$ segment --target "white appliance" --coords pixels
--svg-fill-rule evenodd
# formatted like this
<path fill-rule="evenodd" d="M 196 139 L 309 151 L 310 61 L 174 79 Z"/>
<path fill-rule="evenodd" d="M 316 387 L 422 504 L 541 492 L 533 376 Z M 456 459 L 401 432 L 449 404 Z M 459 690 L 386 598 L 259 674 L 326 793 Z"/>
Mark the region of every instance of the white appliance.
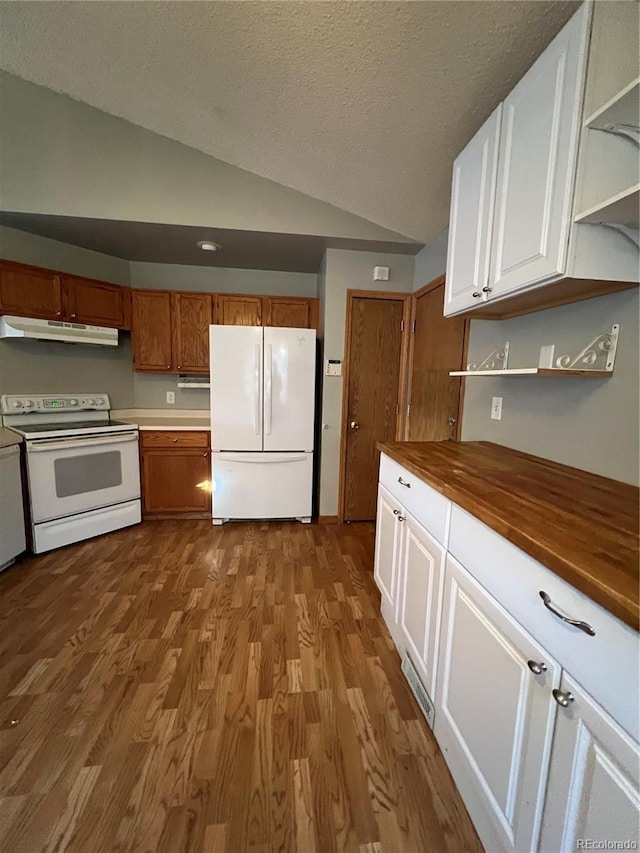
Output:
<path fill-rule="evenodd" d="M 316 330 L 289 328 L 212 325 L 210 329 L 210 346 L 212 483 L 213 524 L 220 524 L 229 519 L 295 518 L 304 522 L 310 522 L 312 507 L 316 341 Z"/>
<path fill-rule="evenodd" d="M 107 346 L 118 346 L 118 330 L 109 328 L 59 320 L 50 320 L 20 317 L 4 315 L 0 317 L 0 338 L 29 339 Z"/>
<path fill-rule="evenodd" d="M 26 547 L 22 488 L 20 466 L 20 449 L 18 445 L 0 448 L 0 572 L 14 562 L 15 557 L 24 551 Z"/>
<path fill-rule="evenodd" d="M 110 420 L 107 394 L 49 396 L 41 395 L 5 395 L 0 398 L 4 426 L 24 436 L 33 552 L 37 554 L 68 544 L 137 523 L 141 520 L 140 485 L 137 426 Z"/>

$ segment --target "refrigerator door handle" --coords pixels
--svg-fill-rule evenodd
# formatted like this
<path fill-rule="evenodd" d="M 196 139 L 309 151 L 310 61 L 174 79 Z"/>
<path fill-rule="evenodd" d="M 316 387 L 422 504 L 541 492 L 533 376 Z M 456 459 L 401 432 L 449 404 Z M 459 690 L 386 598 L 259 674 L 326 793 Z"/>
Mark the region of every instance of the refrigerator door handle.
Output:
<path fill-rule="evenodd" d="M 260 344 L 255 344 L 255 351 L 254 376 L 254 434 L 259 435 L 261 432 L 261 366 L 262 355 L 261 350 L 262 348 Z"/>
<path fill-rule="evenodd" d="M 272 428 L 272 345 L 268 343 L 265 347 L 265 434 L 270 436 Z"/>

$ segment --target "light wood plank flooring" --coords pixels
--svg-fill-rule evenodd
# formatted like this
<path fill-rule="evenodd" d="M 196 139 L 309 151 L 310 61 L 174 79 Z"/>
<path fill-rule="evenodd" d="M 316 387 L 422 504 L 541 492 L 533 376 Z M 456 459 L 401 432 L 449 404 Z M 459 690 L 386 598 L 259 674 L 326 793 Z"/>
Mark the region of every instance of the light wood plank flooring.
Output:
<path fill-rule="evenodd" d="M 19 563 L 0 577 L 0 849 L 5 853 L 135 851 L 243 853 L 356 851 L 360 853 L 478 851 L 482 849 L 436 745 L 401 674 L 399 660 L 379 613 L 379 597 L 371 576 L 374 526 L 241 523 L 214 528 L 206 521 L 154 521 Z"/>

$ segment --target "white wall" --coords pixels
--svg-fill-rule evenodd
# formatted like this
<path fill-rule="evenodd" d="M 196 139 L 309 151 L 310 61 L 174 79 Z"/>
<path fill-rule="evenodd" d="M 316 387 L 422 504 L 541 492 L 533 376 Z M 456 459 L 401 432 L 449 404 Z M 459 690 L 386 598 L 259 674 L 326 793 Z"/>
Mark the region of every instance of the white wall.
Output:
<path fill-rule="evenodd" d="M 445 273 L 446 268 L 448 233 L 448 228 L 441 232 L 415 256 L 415 261 L 413 287 L 414 291 L 418 290 L 426 284 Z"/>
<path fill-rule="evenodd" d="M 327 250 L 324 271 L 320 284 L 321 311 L 323 315 L 324 341 L 323 346 L 324 358 L 343 359 L 344 354 L 347 289 L 387 291 L 410 293 L 413 285 L 414 257 L 391 254 L 337 250 Z M 343 377 L 324 377 L 322 393 L 322 423 L 320 453 L 320 515 L 333 516 L 338 514 L 338 487 L 340 456 L 340 439 Z M 386 282 L 373 282 L 373 270 L 375 265 L 390 266 L 390 280 Z"/>

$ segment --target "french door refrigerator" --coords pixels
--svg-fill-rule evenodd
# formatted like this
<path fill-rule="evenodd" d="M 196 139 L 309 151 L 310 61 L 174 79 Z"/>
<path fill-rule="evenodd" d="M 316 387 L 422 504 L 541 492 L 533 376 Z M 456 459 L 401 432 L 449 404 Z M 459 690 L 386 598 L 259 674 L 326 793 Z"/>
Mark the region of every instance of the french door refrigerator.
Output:
<path fill-rule="evenodd" d="M 212 512 L 214 525 L 230 519 L 261 519 L 294 518 L 307 523 L 311 518 L 314 434 L 316 330 L 291 328 L 212 325 L 210 329 L 210 376 L 212 472 Z"/>

